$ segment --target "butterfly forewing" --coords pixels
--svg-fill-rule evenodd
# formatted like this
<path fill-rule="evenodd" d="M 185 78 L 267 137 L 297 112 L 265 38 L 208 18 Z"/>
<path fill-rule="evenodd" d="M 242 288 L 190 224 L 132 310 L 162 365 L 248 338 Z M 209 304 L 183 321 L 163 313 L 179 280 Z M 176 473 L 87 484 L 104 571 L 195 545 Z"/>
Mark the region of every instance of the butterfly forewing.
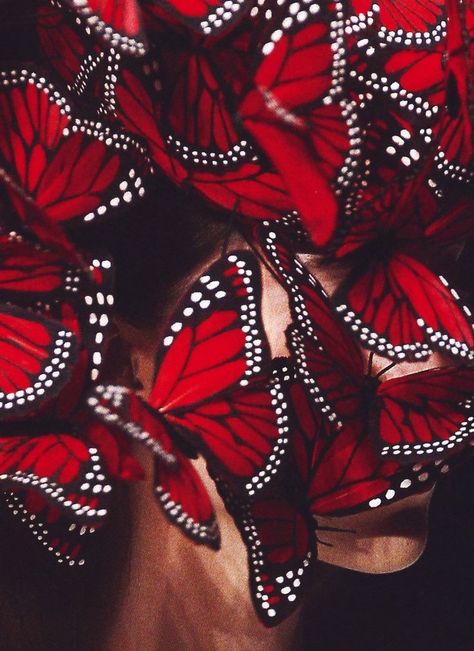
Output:
<path fill-rule="evenodd" d="M 472 398 L 474 394 L 474 367 L 446 367 L 437 369 L 431 369 L 406 376 L 389 380 L 381 384 L 377 392 L 377 416 L 374 429 L 375 439 L 382 455 L 395 458 L 401 463 L 412 462 L 417 459 L 421 460 L 449 455 L 453 449 L 469 441 L 474 436 L 474 418 L 472 410 Z"/>

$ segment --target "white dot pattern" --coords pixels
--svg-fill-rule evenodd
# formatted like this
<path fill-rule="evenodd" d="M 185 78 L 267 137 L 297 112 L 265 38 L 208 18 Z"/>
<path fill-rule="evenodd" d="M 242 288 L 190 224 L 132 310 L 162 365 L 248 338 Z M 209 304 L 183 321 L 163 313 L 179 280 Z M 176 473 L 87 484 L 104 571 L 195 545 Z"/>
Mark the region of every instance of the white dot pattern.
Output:
<path fill-rule="evenodd" d="M 86 316 L 87 322 L 85 326 L 86 339 L 90 361 L 90 377 L 95 382 L 99 377 L 102 361 L 102 352 L 104 343 L 107 339 L 107 334 L 111 325 L 111 312 L 114 302 L 114 297 L 110 290 L 113 285 L 113 269 L 111 260 L 107 258 L 100 258 L 96 257 L 91 262 L 90 268 L 100 270 L 102 281 L 100 285 L 92 283 L 84 287 L 84 292 L 80 295 L 83 302 L 83 312 Z"/>
<path fill-rule="evenodd" d="M 50 345 L 50 356 L 42 365 L 41 371 L 33 376 L 30 386 L 10 392 L 0 391 L 0 413 L 15 415 L 24 411 L 31 411 L 35 406 L 60 388 L 69 376 L 70 369 L 76 357 L 76 341 L 73 333 L 65 329 L 58 330 L 53 334 L 52 330 L 55 326 L 55 322 L 42 321 L 54 337 L 54 341 Z"/>
<path fill-rule="evenodd" d="M 291 612 L 297 605 L 303 591 L 304 585 L 314 558 L 313 554 L 310 550 L 303 558 L 286 565 L 282 565 L 280 572 L 273 571 L 267 564 L 262 541 L 255 521 L 252 515 L 252 502 L 246 502 L 232 494 L 218 477 L 214 477 L 217 488 L 229 511 L 235 519 L 247 549 L 252 598 L 258 615 L 266 624 L 275 625 Z"/>
<path fill-rule="evenodd" d="M 252 497 L 265 486 L 269 484 L 272 479 L 277 473 L 288 446 L 289 436 L 289 410 L 287 397 L 284 388 L 284 379 L 289 373 L 289 369 L 284 362 L 278 364 L 276 362 L 269 388 L 273 408 L 277 417 L 278 437 L 273 445 L 271 452 L 267 458 L 263 467 L 249 481 L 245 486 L 248 496 Z"/>
<path fill-rule="evenodd" d="M 89 459 L 87 468 L 80 469 L 87 481 L 82 483 L 79 490 L 64 487 L 52 478 L 40 476 L 31 472 L 16 471 L 10 473 L 4 472 L 0 474 L 0 482 L 4 485 L 16 486 L 25 489 L 32 489 L 41 493 L 50 501 L 76 519 L 83 521 L 97 522 L 104 518 L 108 512 L 105 504 L 108 500 L 107 496 L 113 488 L 105 481 L 105 476 L 102 469 L 101 461 L 96 448 L 89 448 Z M 100 505 L 96 505 L 96 498 L 99 498 Z"/>
<path fill-rule="evenodd" d="M 218 525 L 215 519 L 209 523 L 202 524 L 198 522 L 183 509 L 182 505 L 173 500 L 169 492 L 165 490 L 160 484 L 155 486 L 155 493 L 164 511 L 173 523 L 178 525 L 184 532 L 196 542 L 203 543 L 216 547 L 218 547 L 220 540 L 220 535 Z"/>
<path fill-rule="evenodd" d="M 86 22 L 89 27 L 99 35 L 106 43 L 112 47 L 119 47 L 126 53 L 138 56 L 143 55 L 146 50 L 145 43 L 124 33 L 120 33 L 116 31 L 96 14 L 89 4 L 88 0 L 68 0 L 69 3 Z"/>
<path fill-rule="evenodd" d="M 357 334 L 363 345 L 384 356 L 401 361 L 409 358 L 420 360 L 432 354 L 432 349 L 426 342 L 419 342 L 407 344 L 398 344 L 394 345 L 384 337 L 379 335 L 375 332 L 356 315 L 347 305 L 342 303 L 336 306 L 336 310 L 342 317 L 352 331 Z"/>
<path fill-rule="evenodd" d="M 146 174 L 150 172 L 149 162 L 146 152 L 143 146 L 127 133 L 116 131 L 94 120 L 74 118 L 71 114 L 71 107 L 63 96 L 49 83 L 34 70 L 23 69 L 0 72 L 0 92 L 16 86 L 24 87 L 28 84 L 32 84 L 40 91 L 48 96 L 49 101 L 53 102 L 59 107 L 62 114 L 68 117 L 70 123 L 63 129 L 63 137 L 67 138 L 70 134 L 81 133 L 104 144 L 113 151 L 122 152 L 121 160 L 123 167 L 121 180 L 114 181 L 116 194 L 112 196 L 107 196 L 107 201 L 81 217 L 84 222 L 89 222 L 108 213 L 110 209 L 129 204 L 133 199 L 143 197 L 145 193 L 142 176 L 137 172 L 139 168 Z M 0 174 L 10 183 L 16 184 L 8 173 L 0 168 Z M 138 167 L 130 167 L 131 162 Z"/>
<path fill-rule="evenodd" d="M 80 556 L 80 552 L 77 548 L 82 541 L 82 537 L 94 533 L 95 529 L 89 526 L 72 523 L 67 526 L 66 522 L 56 523 L 52 525 L 44 522 L 35 514 L 29 513 L 19 495 L 12 492 L 3 492 L 3 497 L 10 512 L 23 523 L 38 542 L 50 553 L 54 555 L 56 562 L 70 566 L 81 566 L 85 564 L 85 560 Z"/>
<path fill-rule="evenodd" d="M 168 466 L 174 466 L 177 462 L 175 455 L 164 449 L 162 444 L 156 437 L 156 432 L 151 432 L 146 429 L 138 422 L 131 421 L 128 415 L 128 398 L 130 394 L 130 390 L 125 387 L 117 385 L 99 385 L 94 388 L 94 394 L 89 396 L 87 400 L 88 407 L 92 409 L 93 413 L 108 426 L 115 426 L 134 439 L 140 442 L 146 446 Z M 156 412 L 156 419 L 160 418 L 158 412 Z"/>
<path fill-rule="evenodd" d="M 216 33 L 231 23 L 236 17 L 240 11 L 250 4 L 249 0 L 224 0 L 219 5 L 208 12 L 205 18 L 201 19 L 199 24 L 203 34 L 208 35 Z"/>

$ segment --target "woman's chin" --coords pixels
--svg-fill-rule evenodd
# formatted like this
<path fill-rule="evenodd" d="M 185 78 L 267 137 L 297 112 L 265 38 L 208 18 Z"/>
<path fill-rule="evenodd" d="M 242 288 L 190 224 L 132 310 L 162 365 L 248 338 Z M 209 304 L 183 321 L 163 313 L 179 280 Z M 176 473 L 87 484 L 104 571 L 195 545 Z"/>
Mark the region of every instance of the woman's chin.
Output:
<path fill-rule="evenodd" d="M 426 548 L 428 533 L 428 513 L 432 490 L 422 494 L 409 497 L 394 504 L 371 511 L 344 517 L 318 518 L 318 557 L 320 561 L 336 566 L 360 572 L 372 574 L 380 574 L 396 572 L 405 569 L 416 562 L 421 556 Z M 324 528 L 329 527 L 341 530 L 329 531 Z"/>

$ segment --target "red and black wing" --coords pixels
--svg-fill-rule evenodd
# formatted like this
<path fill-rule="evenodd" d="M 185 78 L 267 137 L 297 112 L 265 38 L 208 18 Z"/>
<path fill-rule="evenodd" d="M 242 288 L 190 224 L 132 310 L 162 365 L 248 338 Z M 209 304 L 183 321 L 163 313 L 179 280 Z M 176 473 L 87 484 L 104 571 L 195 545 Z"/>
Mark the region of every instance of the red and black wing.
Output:
<path fill-rule="evenodd" d="M 27 202 L 32 202 L 45 219 L 54 225 L 80 221 L 88 222 L 130 202 L 144 193 L 141 175 L 145 170 L 146 165 L 137 145 L 127 136 L 87 121 L 83 123 L 71 116 L 71 108 L 56 89 L 35 72 L 12 71 L 3 75 L 0 102 L 0 174 L 8 186 L 13 185 L 12 200 L 22 220 L 27 220 Z"/>
<path fill-rule="evenodd" d="M 217 44 L 209 48 L 204 48 L 186 33 L 176 37 L 176 42 L 169 43 L 166 38 L 161 38 L 162 46 L 159 51 L 159 75 L 163 91 L 162 125 L 168 148 L 181 164 L 191 171 L 210 171 L 217 176 L 231 169 L 240 169 L 244 163 L 258 160 L 248 141 L 248 136 L 237 123 L 231 100 L 237 89 L 230 89 L 219 58 L 223 58 L 230 74 L 236 68 L 240 73 L 245 61 L 244 55 L 238 48 L 234 49 L 232 40 L 221 47 Z"/>
<path fill-rule="evenodd" d="M 263 485 L 275 471 L 287 441 L 286 405 L 280 391 L 279 368 L 272 370 L 269 349 L 260 313 L 261 297 L 260 269 L 256 257 L 245 251 L 237 251 L 228 254 L 205 271 L 192 287 L 176 311 L 157 353 L 155 382 L 148 400 L 151 406 L 160 411 L 170 424 L 183 430 L 183 434 L 203 455 L 212 467 L 220 472 L 237 489 L 255 490 Z"/>
<path fill-rule="evenodd" d="M 234 495 L 225 482 L 214 476 L 214 481 L 228 511 L 232 516 L 247 548 L 250 590 L 255 610 L 261 622 L 268 627 L 278 625 L 298 607 L 312 573 L 313 564 L 316 558 L 315 523 L 310 516 L 290 499 L 281 485 L 273 484 L 270 490 L 253 501 Z"/>
<path fill-rule="evenodd" d="M 47 250 L 14 235 L 0 236 L 0 296 L 12 303 L 33 306 L 39 301 L 50 302 L 59 298 L 71 297 L 79 288 L 82 272 L 65 263 L 64 259 L 56 252 Z"/>
<path fill-rule="evenodd" d="M 95 528 L 84 524 L 77 524 L 66 518 L 61 510 L 54 506 L 39 493 L 31 490 L 21 490 L 19 491 L 4 491 L 1 496 L 10 513 L 24 524 L 40 545 L 55 556 L 55 560 L 60 564 L 64 563 L 70 566 L 76 565 L 81 566 L 85 563 L 83 549 L 89 536 L 95 532 Z"/>
<path fill-rule="evenodd" d="M 433 347 L 459 357 L 474 359 L 474 332 L 469 310 L 460 303 L 459 297 L 443 277 L 437 275 L 409 254 L 399 251 L 384 259 L 373 260 L 360 271 L 351 274 L 348 281 L 342 284 L 334 298 L 338 311 L 359 337 L 363 345 L 383 355 L 400 360 L 407 358 L 418 359 L 429 355 Z"/>
<path fill-rule="evenodd" d="M 32 490 L 37 492 L 70 517 L 82 523 L 94 524 L 103 520 L 108 511 L 109 494 L 112 488 L 106 478 L 104 465 L 97 449 L 78 437 L 62 433 L 36 435 L 19 435 L 3 436 L 0 440 L 0 482 L 6 487 Z"/>
<path fill-rule="evenodd" d="M 88 405 L 95 417 L 99 418 L 107 427 L 117 429 L 148 447 L 155 454 L 155 493 L 167 517 L 187 535 L 196 542 L 215 547 L 219 547 L 219 533 L 212 504 L 195 468 L 180 449 L 179 435 L 173 432 L 163 416 L 125 387 L 108 385 L 96 387 L 87 400 Z"/>
<path fill-rule="evenodd" d="M 278 171 L 294 205 L 299 212 L 306 228 L 316 245 L 326 246 L 334 234 L 338 217 L 338 206 L 333 186 L 338 180 L 349 152 L 357 142 L 358 125 L 352 122 L 350 106 L 336 99 L 341 90 L 337 60 L 342 54 L 342 39 L 332 40 L 341 16 L 336 8 L 309 12 L 302 9 L 296 21 L 292 16 L 293 6 L 286 2 L 282 15 L 278 12 L 268 28 L 267 41 L 261 44 L 261 54 L 254 74 L 253 85 L 240 104 L 239 111 L 243 124 Z"/>
<path fill-rule="evenodd" d="M 354 11 L 354 19 L 351 23 L 356 23 L 357 14 L 368 14 L 379 30 L 379 37 L 386 38 L 391 42 L 402 43 L 404 39 L 411 40 L 416 33 L 418 43 L 429 42 L 442 32 L 445 16 L 443 0 L 381 0 L 376 4 L 369 0 L 350 0 Z"/>
<path fill-rule="evenodd" d="M 137 459 L 133 456 L 129 440 L 125 438 L 123 433 L 116 428 L 111 428 L 96 420 L 91 420 L 83 428 L 88 444 L 95 447 L 99 456 L 103 461 L 107 476 L 112 480 L 120 480 L 127 481 L 140 480 L 144 478 L 144 471 Z"/>
<path fill-rule="evenodd" d="M 426 492 L 438 477 L 449 470 L 449 462 L 436 462 L 429 464 L 418 463 L 412 466 L 402 466 L 392 459 L 382 459 L 370 434 L 366 418 L 360 413 L 347 420 L 336 434 L 329 435 L 325 422 L 309 403 L 301 387 L 296 383 L 290 388 L 290 398 L 294 413 L 295 426 L 292 433 L 292 456 L 298 479 L 304 483 L 307 508 L 314 516 L 343 516 L 387 505 L 415 493 Z"/>
<path fill-rule="evenodd" d="M 364 374 L 364 365 L 360 351 L 343 324 L 338 318 L 323 289 L 318 282 L 291 251 L 275 229 L 268 225 L 262 225 L 259 229 L 259 240 L 270 262 L 288 291 L 293 324 L 287 331 L 287 338 L 290 349 L 296 360 L 296 369 L 316 409 L 322 411 L 332 424 L 340 426 L 340 421 L 357 410 L 358 395 Z"/>
<path fill-rule="evenodd" d="M 463 445 L 471 439 L 474 433 L 474 418 L 472 410 L 472 404 L 474 393 L 474 367 L 446 367 L 428 370 L 388 380 L 380 384 L 377 392 L 376 415 L 373 421 L 373 431 L 375 438 L 375 443 L 383 456 L 396 458 L 400 463 L 411 462 L 415 459 L 423 460 L 438 456 L 446 457 L 453 449 Z"/>
<path fill-rule="evenodd" d="M 106 425 L 123 431 L 127 436 L 140 442 L 149 448 L 162 464 L 173 467 L 178 463 L 174 451 L 175 446 L 169 433 L 166 423 L 160 415 L 152 409 L 145 402 L 126 387 L 114 385 L 97 385 L 87 399 L 87 404 L 94 416 L 98 418 Z"/>
<path fill-rule="evenodd" d="M 220 398 L 208 399 L 204 404 L 193 407 L 177 416 L 173 414 L 168 417 L 170 422 L 185 430 L 184 436 L 206 459 L 211 468 L 225 477 L 227 482 L 237 491 L 252 496 L 266 485 L 278 471 L 288 443 L 288 406 L 283 392 L 282 377 L 285 372 L 285 366 L 276 368 L 271 379 L 266 376 L 250 382 L 248 386 Z"/>
<path fill-rule="evenodd" d="M 174 452 L 177 459 L 177 465 L 172 469 L 156 461 L 155 468 L 154 490 L 164 512 L 170 521 L 177 526 L 196 543 L 203 544 L 218 550 L 220 546 L 220 534 L 214 508 L 199 474 L 189 458 L 184 455 L 179 449 L 175 447 Z"/>
<path fill-rule="evenodd" d="M 82 24 L 81 20 L 67 9 L 55 4 L 49 0 L 36 3 L 36 26 L 40 49 L 40 54 L 54 69 L 70 90 L 74 90 L 80 95 L 85 88 L 91 76 L 105 57 L 105 54 L 90 35 L 90 29 Z"/>
<path fill-rule="evenodd" d="M 225 105 L 219 86 L 214 88 L 213 97 L 209 95 L 210 87 L 201 86 L 202 78 L 193 76 L 199 71 L 193 69 L 185 71 L 186 83 L 198 83 L 198 88 L 190 87 L 187 92 L 203 100 L 205 105 L 184 107 L 181 93 L 168 97 L 168 114 L 164 116 L 163 81 L 158 74 L 161 63 L 153 59 L 142 66 L 128 64 L 120 69 L 117 82 L 111 85 L 107 97 L 119 120 L 127 130 L 143 139 L 148 145 L 152 161 L 179 185 L 190 184 L 213 202 L 226 209 L 257 219 L 271 219 L 280 217 L 294 207 L 280 178 L 266 163 L 249 156 L 248 142 L 242 139 L 231 124 L 229 110 Z M 205 149 L 212 139 L 218 148 L 218 152 Z M 221 150 L 227 139 L 234 141 L 231 148 Z M 193 119 L 188 121 L 188 112 L 193 112 Z M 215 84 L 207 75 L 206 83 Z M 242 159 L 240 152 L 246 154 Z"/>
<path fill-rule="evenodd" d="M 138 0 L 64 0 L 71 8 L 81 16 L 90 28 L 101 37 L 102 42 L 113 48 L 117 48 L 128 54 L 143 55 L 147 47 L 143 24 L 142 15 Z"/>
<path fill-rule="evenodd" d="M 416 257 L 416 247 L 447 246 L 456 236 L 460 239 L 468 231 L 469 203 L 453 191 L 440 202 L 426 178 L 429 168 L 429 159 L 424 170 L 399 188 L 397 183 L 388 185 L 384 196 L 377 200 L 377 193 L 360 205 L 358 220 L 345 235 L 335 256 L 352 261 L 352 270 L 338 288 L 333 298 L 337 310 L 359 338 L 363 346 L 385 356 L 399 360 L 421 358 L 429 355 L 435 347 L 461 357 L 473 357 L 474 337 L 470 314 L 443 277 L 438 276 Z M 403 128 L 404 145 L 400 144 L 401 149 L 416 137 Z M 393 179 L 393 168 L 386 180 Z M 401 144 L 403 137 L 397 135 L 397 139 Z"/>
<path fill-rule="evenodd" d="M 60 323 L 23 309 L 3 304 L 0 308 L 0 412 L 2 416 L 15 417 L 26 412 L 35 410 L 41 403 L 55 395 L 67 381 L 77 356 L 75 335 Z"/>

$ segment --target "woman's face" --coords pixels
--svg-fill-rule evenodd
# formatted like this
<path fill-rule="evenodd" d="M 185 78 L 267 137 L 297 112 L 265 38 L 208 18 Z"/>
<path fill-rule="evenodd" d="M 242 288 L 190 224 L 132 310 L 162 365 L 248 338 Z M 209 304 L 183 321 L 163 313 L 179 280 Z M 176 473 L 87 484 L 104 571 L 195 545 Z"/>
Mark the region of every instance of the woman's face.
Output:
<path fill-rule="evenodd" d="M 403 499 L 391 505 L 343 518 L 318 518 L 319 525 L 340 528 L 346 531 L 319 531 L 319 558 L 333 564 L 366 572 L 378 573 L 398 570 L 411 564 L 420 556 L 426 543 L 427 521 L 427 511 L 432 490 L 421 494 Z M 284 334 L 291 319 L 287 293 L 265 266 L 261 264 L 262 284 L 262 318 L 273 357 L 289 355 Z M 121 330 L 131 344 L 133 365 L 137 378 L 143 387 L 144 397 L 152 388 L 155 352 L 167 318 L 166 314 L 152 329 L 139 331 L 124 325 Z M 345 274 L 341 269 L 321 265 L 317 257 L 305 254 L 300 259 L 319 280 L 329 294 L 333 293 Z M 383 374 L 382 380 L 448 363 L 437 353 L 422 362 L 411 363 L 403 362 L 397 364 Z M 219 522 L 227 522 L 232 529 L 233 525 L 204 470 L 203 479 L 214 496 L 215 503 L 219 504 Z M 380 372 L 389 365 L 387 359 L 374 355 L 372 362 L 373 374 Z M 216 252 L 216 256 L 199 267 L 181 290 L 183 294 L 204 269 L 218 257 Z M 236 234 L 229 248 L 248 248 L 246 243 Z M 364 357 L 368 360 L 369 352 L 362 350 Z M 168 313 L 172 313 L 174 306 L 168 306 Z M 241 544 L 238 539 L 232 544 Z"/>

